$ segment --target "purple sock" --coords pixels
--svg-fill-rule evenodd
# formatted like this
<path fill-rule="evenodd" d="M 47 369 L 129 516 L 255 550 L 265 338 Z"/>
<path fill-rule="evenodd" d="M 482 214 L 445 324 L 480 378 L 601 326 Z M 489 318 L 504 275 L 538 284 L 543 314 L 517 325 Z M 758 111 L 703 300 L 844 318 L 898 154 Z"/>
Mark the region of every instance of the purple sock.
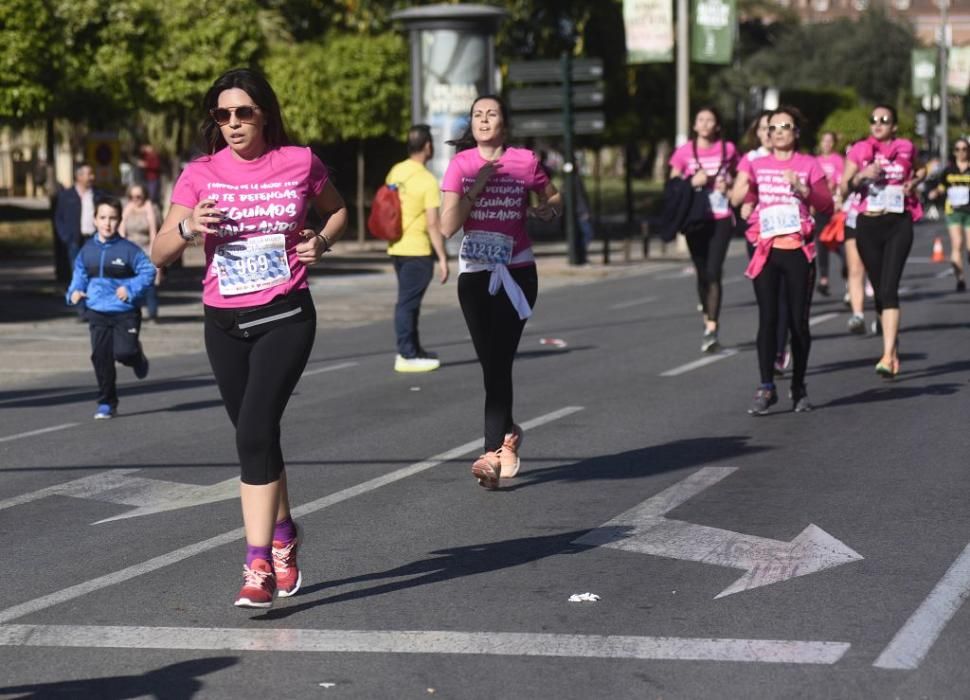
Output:
<path fill-rule="evenodd" d="M 255 546 L 247 544 L 246 562 L 246 566 L 251 567 L 254 559 L 261 559 L 271 564 L 272 561 L 271 546 Z"/>
<path fill-rule="evenodd" d="M 296 539 L 296 529 L 295 524 L 291 517 L 287 516 L 284 520 L 279 521 L 275 525 L 273 540 L 285 543 L 288 543 Z"/>

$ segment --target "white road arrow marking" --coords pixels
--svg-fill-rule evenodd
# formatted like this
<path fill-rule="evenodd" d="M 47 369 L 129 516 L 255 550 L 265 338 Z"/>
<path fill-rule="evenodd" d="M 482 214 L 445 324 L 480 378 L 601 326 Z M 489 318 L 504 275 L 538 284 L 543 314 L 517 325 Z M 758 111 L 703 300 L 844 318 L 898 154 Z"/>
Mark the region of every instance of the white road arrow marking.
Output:
<path fill-rule="evenodd" d="M 233 478 L 208 486 L 179 483 L 131 476 L 137 469 L 116 469 L 44 488 L 36 491 L 0 501 L 0 510 L 52 496 L 67 496 L 136 507 L 133 510 L 92 523 L 97 524 L 211 503 L 238 497 L 238 478 Z"/>
<path fill-rule="evenodd" d="M 737 470 L 732 467 L 706 467 L 639 505 L 625 512 L 577 540 L 578 544 L 607 547 L 676 559 L 686 560 L 747 570 L 744 575 L 716 596 L 718 598 L 863 559 L 859 554 L 815 525 L 810 525 L 789 543 L 665 518 L 666 513 Z"/>
<path fill-rule="evenodd" d="M 233 477 L 221 482 L 207 486 L 186 484 L 134 477 L 129 477 L 123 486 L 97 495 L 95 499 L 113 503 L 138 506 L 133 510 L 95 522 L 94 525 L 130 518 L 154 514 L 236 498 L 239 494 L 239 477 Z"/>

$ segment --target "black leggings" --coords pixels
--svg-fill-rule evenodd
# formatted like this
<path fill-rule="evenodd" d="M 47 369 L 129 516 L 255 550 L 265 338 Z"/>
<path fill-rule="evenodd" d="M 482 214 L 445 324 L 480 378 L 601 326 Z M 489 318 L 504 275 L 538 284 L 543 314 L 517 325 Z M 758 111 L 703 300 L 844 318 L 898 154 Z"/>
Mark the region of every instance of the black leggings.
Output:
<path fill-rule="evenodd" d="M 706 319 L 717 322 L 722 302 L 722 271 L 733 229 L 732 218 L 712 220 L 704 226 L 686 234 L 686 239 L 691 258 L 696 270 L 698 295 Z"/>
<path fill-rule="evenodd" d="M 488 293 L 490 271 L 461 273 L 458 280 L 459 301 L 471 336 L 477 357 L 482 367 L 485 391 L 485 412 L 484 431 L 486 452 L 499 449 L 512 425 L 513 390 L 512 373 L 513 361 L 525 325 L 502 288 L 494 297 Z M 538 285 L 536 266 L 527 266 L 508 270 L 522 289 L 530 306 L 534 306 L 537 297 Z"/>
<path fill-rule="evenodd" d="M 791 332 L 791 344 L 793 364 L 792 387 L 803 387 L 811 341 L 809 322 L 810 307 L 815 278 L 815 267 L 801 249 L 789 250 L 773 248 L 763 269 L 753 281 L 754 289 L 759 309 L 759 325 L 756 342 L 762 384 L 773 384 L 773 365 L 778 351 L 777 342 L 777 328 L 779 321 L 779 294 L 782 287 L 787 291 L 788 313 L 787 322 Z"/>
<path fill-rule="evenodd" d="M 912 247 L 914 238 L 912 218 L 908 213 L 873 216 L 859 215 L 857 222 L 856 240 L 859 253 L 874 290 L 874 300 L 877 313 L 881 313 L 885 309 L 899 309 L 898 289 L 906 260 Z"/>
<path fill-rule="evenodd" d="M 254 337 L 241 338 L 229 330 L 234 311 L 205 307 L 205 341 L 208 357 L 226 409 L 236 430 L 236 445 L 241 468 L 241 482 L 251 485 L 267 485 L 280 479 L 284 466 L 280 443 L 280 424 L 285 407 L 306 365 L 315 339 L 316 318 L 311 301 L 304 302 L 304 315 L 298 320 L 285 323 Z"/>

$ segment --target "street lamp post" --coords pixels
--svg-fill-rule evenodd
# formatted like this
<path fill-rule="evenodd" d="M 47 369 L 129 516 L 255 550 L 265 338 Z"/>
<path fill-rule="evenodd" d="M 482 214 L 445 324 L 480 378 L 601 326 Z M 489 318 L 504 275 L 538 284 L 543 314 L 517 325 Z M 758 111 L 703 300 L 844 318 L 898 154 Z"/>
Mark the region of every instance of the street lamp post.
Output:
<path fill-rule="evenodd" d="M 938 0 L 941 11 L 940 46 L 940 55 L 939 59 L 940 69 L 939 85 L 940 89 L 940 147 L 939 156 L 942 162 L 946 162 L 949 156 L 948 143 L 948 130 L 947 67 L 949 39 L 948 24 L 948 10 L 949 0 Z"/>

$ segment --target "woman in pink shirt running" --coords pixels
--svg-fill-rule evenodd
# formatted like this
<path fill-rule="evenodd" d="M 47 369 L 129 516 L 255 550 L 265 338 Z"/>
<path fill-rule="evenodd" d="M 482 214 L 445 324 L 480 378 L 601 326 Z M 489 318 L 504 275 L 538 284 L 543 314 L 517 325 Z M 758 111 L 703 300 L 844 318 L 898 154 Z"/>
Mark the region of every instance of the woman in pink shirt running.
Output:
<path fill-rule="evenodd" d="M 202 103 L 207 115 L 199 138 L 204 155 L 187 164 L 173 190 L 171 208 L 152 246 L 152 262 L 160 267 L 180 257 L 188 244 L 201 241 L 205 250 L 203 289 L 205 346 L 216 382 L 233 426 L 241 471 L 240 495 L 247 548 L 242 587 L 234 602 L 238 607 L 270 608 L 274 595 L 289 597 L 300 589 L 302 578 L 297 565 L 298 531 L 290 515 L 287 483 L 280 441 L 280 423 L 287 402 L 302 374 L 316 335 L 316 313 L 307 283 L 308 266 L 315 264 L 345 230 L 348 209 L 334 187 L 322 162 L 307 148 L 290 146 L 276 95 L 263 76 L 244 68 L 224 73 L 209 89 Z M 307 227 L 307 214 L 312 207 L 326 222 L 319 231 Z"/>
<path fill-rule="evenodd" d="M 450 143 L 458 149 L 443 178 L 441 229 L 446 238 L 464 228 L 459 258 L 458 297 L 483 374 L 485 392 L 484 453 L 472 464 L 472 473 L 480 485 L 492 490 L 498 487 L 500 478 L 515 477 L 520 465 L 519 453 L 523 439 L 522 429 L 513 420 L 512 364 L 524 327 L 537 298 L 538 284 L 535 260 L 526 228 L 527 215 L 549 221 L 560 214 L 560 196 L 532 151 L 507 145 L 509 119 L 502 99 L 491 95 L 476 98 L 470 109 L 468 130 L 462 137 Z M 530 193 L 536 194 L 538 206 L 529 206 Z"/>
<path fill-rule="evenodd" d="M 746 273 L 753 283 L 759 310 L 759 326 L 756 340 L 761 383 L 748 412 L 752 415 L 763 415 L 778 399 L 774 379 L 774 364 L 777 350 L 778 297 L 783 284 L 787 294 L 793 365 L 790 393 L 794 412 L 811 411 L 804 381 L 811 341 L 808 321 L 815 274 L 815 247 L 812 241 L 813 222 L 810 209 L 829 213 L 832 207 L 832 199 L 822 171 L 814 157 L 797 152 L 801 116 L 794 108 L 784 107 L 773 111 L 769 117 L 768 126 L 772 142 L 772 155 L 743 163 L 731 194 L 732 205 L 739 206 L 752 192 L 757 200 L 746 235 L 755 248 Z"/>
<path fill-rule="evenodd" d="M 819 142 L 819 152 L 817 160 L 825 175 L 826 182 L 833 197 L 835 209 L 841 206 L 841 197 L 839 193 L 839 187 L 844 167 L 844 158 L 836 151 L 837 135 L 831 131 L 822 132 Z M 817 246 L 818 260 L 818 292 L 824 296 L 830 296 L 829 262 L 830 254 L 826 245 Z M 829 222 L 831 215 L 816 215 L 815 239 Z"/>
<path fill-rule="evenodd" d="M 721 139 L 721 121 L 718 111 L 712 107 L 702 107 L 696 114 L 693 128 L 694 138 L 676 149 L 669 160 L 671 178 L 687 178 L 694 187 L 695 195 L 706 197 L 710 204 L 710 215 L 704 224 L 684 232 L 697 277 L 697 287 L 704 320 L 704 330 L 701 346 L 701 352 L 715 352 L 718 348 L 718 333 L 719 315 L 722 302 L 722 272 L 732 233 L 734 218 L 729 206 L 727 191 L 733 179 L 738 160 L 737 151 L 734 144 Z"/>
<path fill-rule="evenodd" d="M 848 155 L 841 185 L 843 197 L 855 191 L 861 197 L 856 225 L 856 237 L 858 249 L 874 291 L 874 300 L 882 331 L 883 351 L 875 367 L 876 373 L 885 378 L 892 378 L 899 372 L 898 339 L 900 316 L 898 289 L 905 263 L 913 243 L 913 222 L 922 218 L 922 208 L 914 190 L 925 175 L 925 170 L 917 162 L 915 147 L 911 141 L 897 137 L 897 115 L 894 107 L 887 105 L 877 105 L 870 114 L 870 137 L 853 145 Z"/>

